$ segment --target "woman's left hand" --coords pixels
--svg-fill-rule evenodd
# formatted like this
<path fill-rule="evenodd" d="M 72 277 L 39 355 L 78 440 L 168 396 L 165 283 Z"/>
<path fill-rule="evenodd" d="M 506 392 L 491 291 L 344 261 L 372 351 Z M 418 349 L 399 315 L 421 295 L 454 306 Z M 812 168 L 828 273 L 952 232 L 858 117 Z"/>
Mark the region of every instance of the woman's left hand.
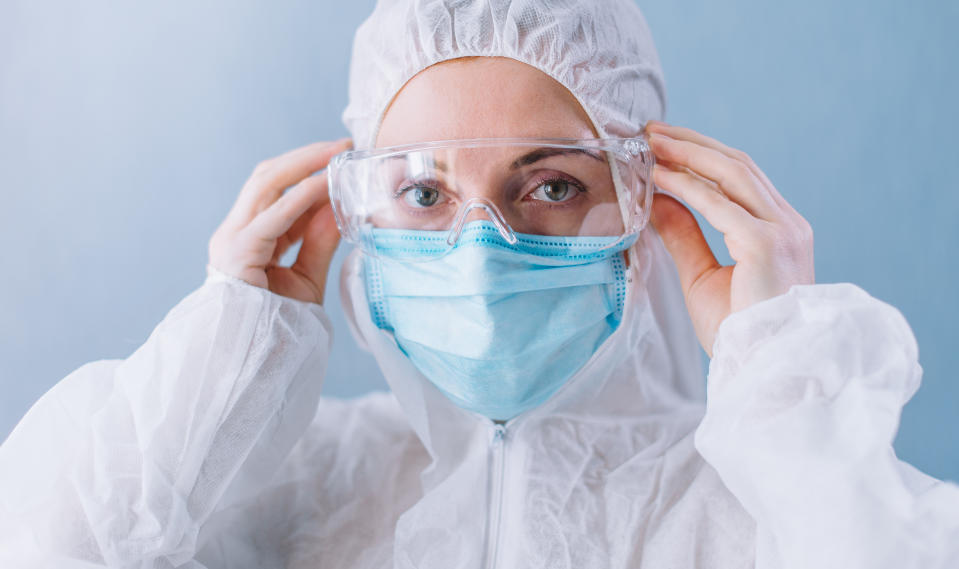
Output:
<path fill-rule="evenodd" d="M 693 214 L 676 200 L 663 194 L 654 195 L 651 221 L 676 264 L 687 306 L 700 343 L 710 356 L 719 325 L 731 313 L 786 292 L 794 285 L 814 283 L 813 234 L 808 222 L 789 205 L 748 155 L 689 129 L 650 120 L 645 129 L 656 160 L 652 179 L 657 186 L 676 195 L 705 217 L 707 221 L 724 235 L 724 240 L 735 265 L 721 266 L 711 251 Z"/>

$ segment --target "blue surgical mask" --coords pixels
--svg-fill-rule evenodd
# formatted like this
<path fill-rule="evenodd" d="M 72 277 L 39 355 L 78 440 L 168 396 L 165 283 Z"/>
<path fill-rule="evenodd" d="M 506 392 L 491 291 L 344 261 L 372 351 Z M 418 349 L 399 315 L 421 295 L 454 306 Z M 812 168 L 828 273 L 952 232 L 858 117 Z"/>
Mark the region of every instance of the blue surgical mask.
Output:
<path fill-rule="evenodd" d="M 429 381 L 456 405 L 495 420 L 507 420 L 546 401 L 585 363 L 620 323 L 626 291 L 626 270 L 623 252 L 634 240 L 617 237 L 557 237 L 517 234 L 518 242 L 509 245 L 495 225 L 485 220 L 468 223 L 451 251 L 440 258 L 425 260 L 442 248 L 448 232 L 378 229 L 370 231 L 377 257 L 364 256 L 367 296 L 376 326 L 393 332 L 397 344 Z"/>

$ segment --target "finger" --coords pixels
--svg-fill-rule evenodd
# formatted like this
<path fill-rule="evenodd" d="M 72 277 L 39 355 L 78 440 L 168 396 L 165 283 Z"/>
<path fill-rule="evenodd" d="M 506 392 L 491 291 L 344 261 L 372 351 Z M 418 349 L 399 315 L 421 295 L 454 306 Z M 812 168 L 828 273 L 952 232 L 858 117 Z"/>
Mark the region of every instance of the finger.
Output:
<path fill-rule="evenodd" d="M 743 152 L 728 146 L 717 140 L 692 129 L 685 127 L 673 125 L 658 121 L 649 121 L 646 126 L 647 133 L 660 133 L 676 140 L 683 140 L 696 143 L 720 152 L 730 158 L 740 160 L 744 162 L 751 161 L 748 156 Z M 760 179 L 765 177 L 761 172 L 755 172 Z"/>
<path fill-rule="evenodd" d="M 728 199 L 714 189 L 705 181 L 687 172 L 668 169 L 658 162 L 653 169 L 653 177 L 655 185 L 673 193 L 703 215 L 710 224 L 722 233 L 735 235 L 752 228 L 757 221 L 755 217 L 738 204 Z"/>
<path fill-rule="evenodd" d="M 722 190 L 727 195 L 757 217 L 771 221 L 778 219 L 780 215 L 779 207 L 771 197 L 768 191 L 745 164 L 737 160 L 732 159 L 713 149 L 705 147 L 693 142 L 673 139 L 662 134 L 652 134 L 649 139 L 651 148 L 658 158 L 684 166 L 705 178 L 714 181 Z"/>
<path fill-rule="evenodd" d="M 672 125 L 659 121 L 649 121 L 646 126 L 647 133 L 661 133 L 678 140 L 687 140 L 715 150 L 729 157 L 740 161 L 747 165 L 755 177 L 762 182 L 775 202 L 781 206 L 787 203 L 763 171 L 759 168 L 748 154 L 740 150 L 730 147 L 715 139 L 698 132 L 690 128 Z"/>
<path fill-rule="evenodd" d="M 305 276 L 317 285 L 321 291 L 325 290 L 325 285 L 330 263 L 340 238 L 331 206 L 327 206 L 320 209 L 310 220 L 303 237 L 303 242 L 294 264 L 291 269 Z"/>
<path fill-rule="evenodd" d="M 314 203 L 310 208 L 295 221 L 288 231 L 279 237 L 271 264 L 277 264 L 282 256 L 288 251 L 291 246 L 301 240 L 307 226 L 311 219 L 324 204 L 322 203 Z"/>
<path fill-rule="evenodd" d="M 231 215 L 237 223 L 244 225 L 268 208 L 278 199 L 285 189 L 327 166 L 332 157 L 350 147 L 351 143 L 350 139 L 342 139 L 334 142 L 319 142 L 302 147 L 263 162 L 257 166 L 241 191 Z"/>
<path fill-rule="evenodd" d="M 309 209 L 314 206 L 318 206 L 328 202 L 327 185 L 327 176 L 314 176 L 305 179 L 292 188 L 277 200 L 268 208 L 255 217 L 247 226 L 247 230 L 259 238 L 270 240 L 277 239 L 291 229 L 292 225 Z"/>
<path fill-rule="evenodd" d="M 656 230 L 674 261 L 684 293 L 688 295 L 689 291 L 701 276 L 721 267 L 710 248 L 693 214 L 675 199 L 662 194 L 655 194 L 653 200 L 651 215 L 651 222 Z"/>
<path fill-rule="evenodd" d="M 700 181 L 712 190 L 729 199 L 720 187 L 714 182 L 703 177 L 697 173 L 684 166 L 669 161 L 664 159 L 660 159 L 656 161 L 656 165 L 660 165 L 669 171 L 676 172 L 683 172 Z"/>

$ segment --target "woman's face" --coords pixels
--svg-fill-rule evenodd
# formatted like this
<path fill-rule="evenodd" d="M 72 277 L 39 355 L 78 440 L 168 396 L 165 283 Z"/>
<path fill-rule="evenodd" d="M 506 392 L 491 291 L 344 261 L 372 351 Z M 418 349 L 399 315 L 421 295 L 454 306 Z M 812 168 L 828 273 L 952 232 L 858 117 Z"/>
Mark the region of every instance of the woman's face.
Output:
<path fill-rule="evenodd" d="M 438 230 L 448 229 L 463 204 L 473 198 L 481 198 L 496 205 L 514 231 L 544 235 L 612 235 L 623 231 L 615 190 L 606 159 L 595 153 L 548 150 L 515 146 L 440 150 L 393 164 L 396 184 L 389 184 L 392 204 L 377 221 L 380 226 Z M 581 139 L 597 137 L 584 110 L 567 90 L 548 75 L 528 65 L 506 58 L 475 57 L 444 62 L 420 72 L 400 90 L 385 114 L 375 144 L 380 147 L 441 140 L 481 138 L 562 138 Z M 472 219 L 484 217 L 478 210 Z M 418 170 L 429 170 L 429 177 Z"/>

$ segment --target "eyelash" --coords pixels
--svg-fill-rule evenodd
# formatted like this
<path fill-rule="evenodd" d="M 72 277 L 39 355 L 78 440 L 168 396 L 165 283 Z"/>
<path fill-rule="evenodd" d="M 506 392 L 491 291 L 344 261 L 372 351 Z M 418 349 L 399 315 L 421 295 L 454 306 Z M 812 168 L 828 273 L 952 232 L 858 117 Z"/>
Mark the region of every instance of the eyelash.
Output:
<path fill-rule="evenodd" d="M 577 190 L 577 196 L 588 192 L 588 188 L 571 176 L 555 173 L 551 173 L 537 176 L 531 190 L 525 193 L 522 201 L 543 201 L 541 200 L 527 200 L 528 196 L 534 191 L 543 185 L 548 183 L 563 182 L 570 184 Z M 428 187 L 442 192 L 443 183 L 438 180 L 431 178 L 419 180 L 409 180 L 404 182 L 393 194 L 394 199 L 400 199 L 407 192 L 417 187 Z M 574 199 L 548 205 L 548 207 L 563 207 L 576 200 Z"/>
<path fill-rule="evenodd" d="M 564 182 L 569 184 L 577 190 L 577 196 L 570 200 L 550 204 L 546 207 L 568 207 L 571 202 L 575 202 L 580 194 L 588 193 L 588 189 L 576 179 L 571 176 L 560 174 L 551 174 L 538 176 L 532 191 L 527 193 L 523 198 L 526 202 L 526 197 L 544 184 L 558 182 Z M 530 200 L 533 201 L 543 201 L 541 200 Z"/>
<path fill-rule="evenodd" d="M 429 179 L 413 180 L 405 180 L 398 189 L 394 191 L 393 196 L 395 198 L 400 198 L 407 192 L 417 187 L 426 187 L 438 190 L 440 190 L 443 185 L 439 180 L 427 178 Z"/>

